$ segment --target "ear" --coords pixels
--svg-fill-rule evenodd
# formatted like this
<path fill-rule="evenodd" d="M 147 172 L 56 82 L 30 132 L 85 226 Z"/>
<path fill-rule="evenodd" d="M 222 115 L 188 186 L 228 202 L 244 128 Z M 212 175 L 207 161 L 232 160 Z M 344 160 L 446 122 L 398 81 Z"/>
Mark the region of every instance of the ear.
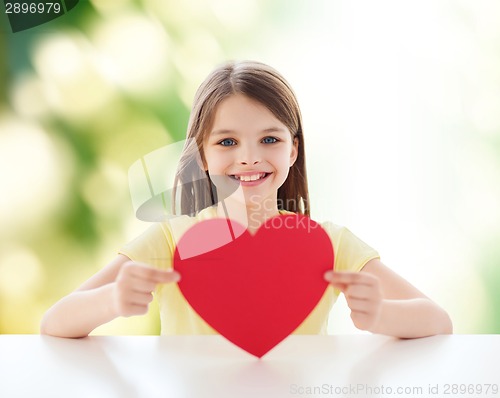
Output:
<path fill-rule="evenodd" d="M 298 151 L 299 141 L 297 137 L 296 136 L 293 140 L 291 152 L 290 157 L 290 167 L 292 167 L 296 160 L 298 156 Z"/>

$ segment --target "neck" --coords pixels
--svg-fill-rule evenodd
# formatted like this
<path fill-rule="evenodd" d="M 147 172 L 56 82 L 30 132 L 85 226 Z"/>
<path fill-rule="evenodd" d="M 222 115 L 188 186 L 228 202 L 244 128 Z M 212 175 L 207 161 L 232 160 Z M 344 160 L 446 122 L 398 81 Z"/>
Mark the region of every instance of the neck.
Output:
<path fill-rule="evenodd" d="M 277 201 L 273 201 L 273 206 L 263 206 L 259 203 L 252 206 L 243 204 L 243 203 L 228 198 L 218 203 L 218 209 L 217 207 L 218 216 L 231 219 L 246 227 L 246 228 L 250 233 L 254 234 L 265 221 L 272 217 L 279 215 L 279 212 L 277 206 Z"/>

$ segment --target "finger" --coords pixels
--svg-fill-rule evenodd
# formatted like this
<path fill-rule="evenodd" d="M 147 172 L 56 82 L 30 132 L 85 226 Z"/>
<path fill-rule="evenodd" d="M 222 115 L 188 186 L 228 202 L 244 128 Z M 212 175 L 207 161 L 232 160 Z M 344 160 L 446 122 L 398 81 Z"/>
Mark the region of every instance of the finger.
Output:
<path fill-rule="evenodd" d="M 162 270 L 162 273 L 157 280 L 157 283 L 172 283 L 179 282 L 181 278 L 181 277 L 180 273 L 174 270 Z"/>
<path fill-rule="evenodd" d="M 145 314 L 148 310 L 149 304 L 153 299 L 153 295 L 151 293 L 147 294 L 142 293 L 129 292 L 126 296 L 122 296 L 122 299 L 118 301 L 116 305 L 117 309 L 119 315 L 128 317 L 128 316 Z"/>
<path fill-rule="evenodd" d="M 330 270 L 331 274 L 329 274 L 330 282 L 341 283 L 349 285 L 352 284 L 357 284 L 372 285 L 374 282 L 374 277 L 366 273 L 354 272 L 331 272 Z"/>
<path fill-rule="evenodd" d="M 176 282 L 180 280 L 180 275 L 177 271 L 171 270 L 164 270 L 152 267 L 146 264 L 142 263 L 135 263 L 133 267 L 131 267 L 131 273 L 135 276 L 142 279 L 155 283 L 161 283 Z"/>
<path fill-rule="evenodd" d="M 131 268 L 127 271 L 119 274 L 116 281 L 119 286 L 120 290 L 127 292 L 131 292 L 148 293 L 154 291 L 158 283 L 149 279 L 145 279 L 140 276 L 136 273 L 132 273 Z"/>
<path fill-rule="evenodd" d="M 324 279 L 328 282 L 335 288 L 340 289 L 343 293 L 348 287 L 348 286 L 354 283 L 358 283 L 359 278 L 357 277 L 357 273 L 347 272 L 335 272 L 330 270 L 324 273 Z"/>
<path fill-rule="evenodd" d="M 343 292 L 347 287 L 349 285 L 343 284 L 345 283 L 340 283 L 336 281 L 333 281 L 333 271 L 329 270 L 324 273 L 324 279 L 334 288 Z"/>
<path fill-rule="evenodd" d="M 349 285 L 347 285 L 342 283 L 330 282 L 330 285 L 335 288 L 343 292 L 346 290 Z"/>
<path fill-rule="evenodd" d="M 132 292 L 127 296 L 127 301 L 129 305 L 137 305 L 142 306 L 147 305 L 152 302 L 154 296 L 150 293 L 146 293 Z"/>
<path fill-rule="evenodd" d="M 376 296 L 376 292 L 373 287 L 374 286 L 369 285 L 354 284 L 347 286 L 343 293 L 349 298 L 364 300 L 369 300 Z"/>
<path fill-rule="evenodd" d="M 134 292 L 141 293 L 150 293 L 154 291 L 156 289 L 157 283 L 151 282 L 149 280 L 145 280 L 137 278 L 134 278 L 134 279 L 130 285 L 130 290 Z"/>
<path fill-rule="evenodd" d="M 336 272 L 331 270 L 324 272 L 324 278 L 328 281 L 333 283 L 342 284 L 349 284 L 354 282 L 357 278 L 357 273 L 351 272 Z"/>
<path fill-rule="evenodd" d="M 330 282 L 333 277 L 333 271 L 331 270 L 324 272 L 324 279 L 329 282 Z"/>
<path fill-rule="evenodd" d="M 147 314 L 149 307 L 148 305 L 130 305 L 128 308 L 127 313 L 128 314 L 124 316 L 141 315 Z"/>
<path fill-rule="evenodd" d="M 369 314 L 371 306 L 367 304 L 367 300 L 355 299 L 349 299 L 348 301 L 347 299 L 347 304 L 351 311 L 357 312 L 365 314 Z"/>

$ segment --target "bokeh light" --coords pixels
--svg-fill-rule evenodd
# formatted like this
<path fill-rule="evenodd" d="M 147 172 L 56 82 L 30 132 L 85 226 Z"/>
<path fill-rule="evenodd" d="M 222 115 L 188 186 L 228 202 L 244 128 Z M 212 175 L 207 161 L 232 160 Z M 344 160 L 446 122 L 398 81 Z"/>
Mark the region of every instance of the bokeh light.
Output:
<path fill-rule="evenodd" d="M 34 67 L 42 82 L 45 99 L 50 105 L 55 113 L 65 118 L 75 120 L 85 120 L 101 110 L 111 99 L 114 93 L 112 86 L 105 79 L 101 72 L 101 62 L 91 44 L 80 32 L 67 31 L 48 35 L 43 35 L 37 45 L 33 55 Z"/>
<path fill-rule="evenodd" d="M 118 11 L 117 14 L 109 17 L 96 26 L 92 34 L 93 40 L 101 57 L 104 61 L 106 77 L 109 81 L 113 81 L 120 87 L 136 95 L 146 95 L 158 90 L 162 90 L 169 78 L 169 38 L 160 23 L 137 13 L 130 13 L 122 14 Z"/>
<path fill-rule="evenodd" d="M 0 176 L 0 218 L 2 222 L 0 228 L 0 237 L 9 232 L 20 231 L 42 220 L 64 200 L 70 170 L 64 163 L 64 148 L 57 145 L 39 125 L 11 116 L 4 115 L 0 121 Z"/>

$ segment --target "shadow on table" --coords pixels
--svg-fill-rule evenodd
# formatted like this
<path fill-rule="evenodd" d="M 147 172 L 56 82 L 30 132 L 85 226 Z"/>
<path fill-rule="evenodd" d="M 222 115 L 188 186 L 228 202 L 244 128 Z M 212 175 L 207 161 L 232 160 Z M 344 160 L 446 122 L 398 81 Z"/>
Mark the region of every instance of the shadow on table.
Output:
<path fill-rule="evenodd" d="M 387 385 L 399 386 L 398 381 L 407 380 L 414 380 L 416 385 L 422 385 L 424 380 L 431 382 L 442 372 L 432 366 L 435 363 L 439 363 L 439 358 L 446 349 L 447 343 L 447 336 L 435 336 L 424 338 L 407 340 L 403 339 L 391 338 L 373 350 L 369 352 L 352 365 L 349 376 L 349 385 L 364 385 L 368 387 Z M 408 385 L 399 387 L 412 387 Z"/>
<path fill-rule="evenodd" d="M 193 338 L 196 342 L 196 336 L 186 336 L 182 338 L 178 337 L 174 342 L 168 339 L 159 339 L 158 352 L 164 352 L 165 356 L 162 367 L 169 370 L 169 377 L 177 382 L 183 397 L 251 398 L 260 397 L 280 397 L 288 391 L 289 372 L 293 364 L 284 367 L 282 363 L 277 363 L 267 356 L 259 359 L 248 353 L 219 336 L 214 340 L 214 344 L 205 345 L 193 344 Z M 172 369 L 172 362 L 177 366 Z M 200 384 L 198 380 L 204 380 Z"/>
<path fill-rule="evenodd" d="M 138 394 L 133 385 L 125 380 L 113 363 L 96 341 L 91 338 L 73 339 L 68 339 L 46 336 L 42 336 L 44 348 L 51 352 L 51 359 L 57 361 L 58 374 L 54 376 L 54 383 L 63 383 L 67 385 L 68 396 L 75 397 L 86 397 L 97 396 L 123 398 L 136 398 Z M 83 344 L 85 349 L 81 350 Z"/>

